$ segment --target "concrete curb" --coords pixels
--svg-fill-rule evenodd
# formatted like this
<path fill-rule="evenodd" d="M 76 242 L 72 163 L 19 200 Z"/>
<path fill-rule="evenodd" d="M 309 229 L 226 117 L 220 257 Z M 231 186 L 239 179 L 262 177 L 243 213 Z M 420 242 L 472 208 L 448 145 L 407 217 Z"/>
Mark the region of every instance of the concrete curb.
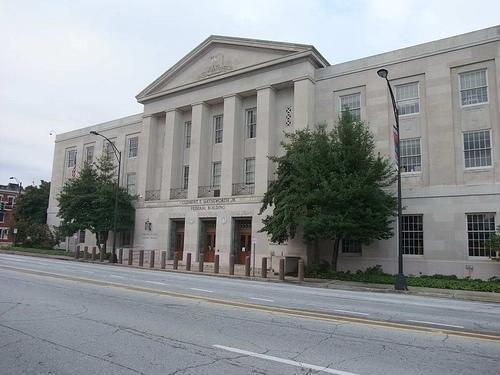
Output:
<path fill-rule="evenodd" d="M 293 277 L 287 277 L 284 282 L 272 277 L 265 278 L 240 275 L 216 274 L 214 273 L 167 269 L 163 269 L 144 267 L 114 263 L 87 260 L 81 259 L 77 260 L 73 257 L 43 254 L 23 252 L 19 252 L 11 250 L 0 250 L 0 253 L 45 258 L 50 258 L 68 261 L 74 261 L 120 267 L 139 269 L 145 271 L 150 271 L 169 272 L 212 277 L 276 283 L 285 283 L 305 287 L 367 292 L 412 295 L 430 297 L 453 299 L 466 300 L 479 302 L 500 303 L 500 293 L 473 291 L 415 287 L 409 287 L 407 291 L 397 291 L 392 288 L 392 285 L 380 284 L 372 284 L 335 280 L 313 279 L 307 279 L 303 282 L 299 283 L 297 278 Z"/>

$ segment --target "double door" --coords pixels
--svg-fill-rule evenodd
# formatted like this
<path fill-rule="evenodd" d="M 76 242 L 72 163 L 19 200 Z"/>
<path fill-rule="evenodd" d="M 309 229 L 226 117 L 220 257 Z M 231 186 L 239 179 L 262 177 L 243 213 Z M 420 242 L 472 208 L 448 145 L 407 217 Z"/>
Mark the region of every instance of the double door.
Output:
<path fill-rule="evenodd" d="M 203 250 L 204 258 L 204 262 L 214 262 L 215 253 L 216 237 L 216 231 L 215 222 L 213 223 L 210 222 L 205 224 L 205 237 Z"/>
<path fill-rule="evenodd" d="M 251 221 L 241 221 L 237 223 L 237 231 L 236 235 L 237 237 L 236 260 L 236 264 L 245 264 L 245 259 L 247 256 L 251 256 L 252 247 L 251 238 Z"/>

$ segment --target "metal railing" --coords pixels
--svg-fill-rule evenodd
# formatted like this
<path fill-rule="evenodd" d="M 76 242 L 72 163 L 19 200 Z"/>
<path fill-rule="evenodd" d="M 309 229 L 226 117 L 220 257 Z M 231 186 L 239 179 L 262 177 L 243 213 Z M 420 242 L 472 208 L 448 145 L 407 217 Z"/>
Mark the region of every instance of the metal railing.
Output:
<path fill-rule="evenodd" d="M 160 200 L 160 190 L 146 190 L 145 195 L 145 201 L 149 201 Z"/>
<path fill-rule="evenodd" d="M 232 195 L 253 195 L 255 191 L 255 184 L 238 183 L 234 183 L 232 186 Z"/>
<path fill-rule="evenodd" d="M 198 197 L 219 197 L 220 195 L 220 186 L 199 186 L 198 189 Z"/>
<path fill-rule="evenodd" d="M 170 199 L 186 199 L 187 197 L 187 189 L 179 188 L 171 188 L 170 191 Z"/>

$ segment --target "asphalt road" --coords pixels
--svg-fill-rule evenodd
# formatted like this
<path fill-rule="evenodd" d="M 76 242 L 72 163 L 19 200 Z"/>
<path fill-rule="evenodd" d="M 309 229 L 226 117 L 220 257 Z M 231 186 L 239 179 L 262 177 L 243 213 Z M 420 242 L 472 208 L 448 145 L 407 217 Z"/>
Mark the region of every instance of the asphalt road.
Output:
<path fill-rule="evenodd" d="M 493 304 L 401 295 L 343 291 L 145 270 L 106 265 L 71 262 L 0 254 L 0 374 L 305 374 L 309 373 L 356 374 L 498 374 L 500 370 L 500 305 Z M 313 311 L 307 318 L 294 313 L 295 309 Z M 471 332 L 479 333 L 478 337 L 463 337 Z M 486 333 L 493 335 L 488 340 L 479 337 Z M 390 326 L 394 322 L 400 322 L 401 326 Z M 222 304 L 213 301 L 228 301 Z"/>

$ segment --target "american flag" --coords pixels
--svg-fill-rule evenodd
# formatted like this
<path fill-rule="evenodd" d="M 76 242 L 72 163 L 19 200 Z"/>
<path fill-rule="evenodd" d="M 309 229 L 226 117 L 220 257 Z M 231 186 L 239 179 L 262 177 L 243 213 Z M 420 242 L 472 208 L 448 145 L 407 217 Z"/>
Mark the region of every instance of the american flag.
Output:
<path fill-rule="evenodd" d="M 399 146 L 399 136 L 398 131 L 395 126 L 394 128 L 393 126 L 393 138 L 395 149 L 395 153 L 396 161 L 400 160 L 399 159 L 399 155 L 400 151 Z"/>
<path fill-rule="evenodd" d="M 76 175 L 76 159 L 75 162 L 71 172 L 72 177 L 75 177 Z"/>

